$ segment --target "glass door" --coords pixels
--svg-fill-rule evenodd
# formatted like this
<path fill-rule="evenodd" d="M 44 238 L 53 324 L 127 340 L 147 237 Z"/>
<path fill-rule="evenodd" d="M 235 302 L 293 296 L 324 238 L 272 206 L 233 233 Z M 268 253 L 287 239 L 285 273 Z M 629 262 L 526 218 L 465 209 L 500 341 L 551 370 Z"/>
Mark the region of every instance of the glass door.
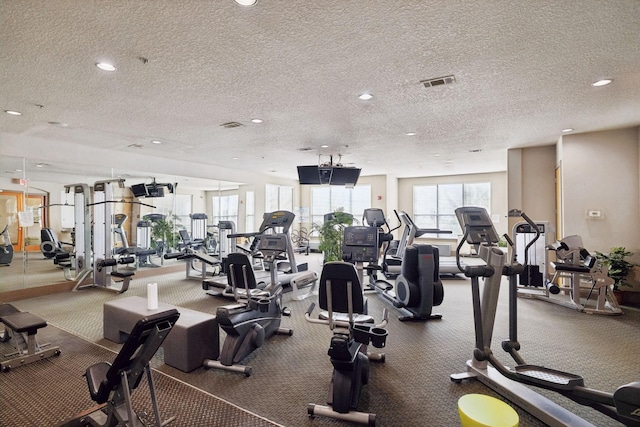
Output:
<path fill-rule="evenodd" d="M 23 193 L 7 191 L 2 191 L 0 194 L 0 232 L 7 226 L 12 243 L 16 251 L 21 251 L 24 244 L 24 238 L 23 229 L 19 226 L 18 215 L 23 209 L 24 195 Z"/>
<path fill-rule="evenodd" d="M 41 236 L 41 229 L 47 227 L 46 208 L 46 197 L 43 195 L 37 195 L 29 194 L 26 198 L 26 205 L 25 210 L 33 220 L 33 224 L 24 229 L 25 241 L 25 251 L 30 252 L 40 252 Z"/>

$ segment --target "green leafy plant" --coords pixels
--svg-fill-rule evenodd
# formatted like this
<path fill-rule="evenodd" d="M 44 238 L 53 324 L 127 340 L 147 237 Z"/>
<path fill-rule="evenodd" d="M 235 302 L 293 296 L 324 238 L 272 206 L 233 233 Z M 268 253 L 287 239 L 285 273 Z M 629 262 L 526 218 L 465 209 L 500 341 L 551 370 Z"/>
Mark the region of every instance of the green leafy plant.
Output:
<path fill-rule="evenodd" d="M 151 244 L 152 248 L 158 248 L 158 246 L 162 246 L 167 253 L 170 249 L 179 247 L 180 238 L 178 230 L 184 227 L 180 223 L 180 218 L 176 215 L 168 214 L 162 219 L 154 221 L 151 229 L 152 239 Z"/>
<path fill-rule="evenodd" d="M 352 225 L 354 220 L 352 215 L 344 212 L 341 210 L 334 212 L 331 218 L 322 224 L 313 224 L 313 230 L 318 232 L 320 244 L 319 249 L 323 254 L 323 261 L 326 262 L 342 260 L 342 251 L 344 232 L 345 227 Z"/>
<path fill-rule="evenodd" d="M 626 251 L 626 247 L 612 247 L 609 254 L 600 253 L 596 251 L 596 257 L 601 260 L 608 269 L 608 276 L 614 280 L 614 290 L 619 290 L 620 287 L 627 286 L 631 286 L 631 284 L 626 281 L 627 276 L 634 265 L 626 260 L 625 257 L 631 256 L 632 252 Z"/>

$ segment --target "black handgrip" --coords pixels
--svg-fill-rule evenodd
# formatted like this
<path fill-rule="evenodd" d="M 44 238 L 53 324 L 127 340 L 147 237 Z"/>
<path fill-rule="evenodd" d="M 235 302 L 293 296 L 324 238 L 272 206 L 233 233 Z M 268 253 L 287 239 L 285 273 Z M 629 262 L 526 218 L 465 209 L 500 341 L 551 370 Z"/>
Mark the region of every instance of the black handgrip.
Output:
<path fill-rule="evenodd" d="M 163 255 L 164 259 L 175 259 L 185 255 L 181 252 L 172 252 L 174 253 L 168 253 Z"/>
<path fill-rule="evenodd" d="M 118 263 L 121 264 L 128 264 L 133 263 L 135 262 L 135 258 L 131 256 L 127 257 L 123 257 L 118 259 Z"/>
<path fill-rule="evenodd" d="M 510 247 L 512 247 L 514 246 L 514 242 L 512 240 L 507 233 L 503 234 L 504 239 L 505 239 Z"/>
<path fill-rule="evenodd" d="M 528 265 L 528 254 L 529 248 L 535 244 L 535 243 L 539 238 L 541 234 L 540 230 L 536 224 L 523 212 L 521 212 L 521 217 L 531 226 L 534 231 L 535 229 L 536 236 L 525 246 L 524 253 L 525 259 L 524 266 Z"/>
<path fill-rule="evenodd" d="M 313 311 L 315 307 L 315 303 L 312 303 L 309 307 L 307 311 L 306 310 L 306 315 L 309 315 L 310 316 Z"/>

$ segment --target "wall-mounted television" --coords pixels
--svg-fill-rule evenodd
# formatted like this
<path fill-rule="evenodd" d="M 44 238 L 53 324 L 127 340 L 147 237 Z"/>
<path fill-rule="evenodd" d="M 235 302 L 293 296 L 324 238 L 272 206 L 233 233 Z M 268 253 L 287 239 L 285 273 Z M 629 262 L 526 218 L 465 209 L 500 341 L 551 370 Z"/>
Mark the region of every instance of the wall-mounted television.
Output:
<path fill-rule="evenodd" d="M 131 186 L 131 190 L 133 194 L 133 196 L 138 198 L 143 197 L 147 197 L 148 193 L 146 185 L 143 183 L 141 184 L 136 184 Z"/>

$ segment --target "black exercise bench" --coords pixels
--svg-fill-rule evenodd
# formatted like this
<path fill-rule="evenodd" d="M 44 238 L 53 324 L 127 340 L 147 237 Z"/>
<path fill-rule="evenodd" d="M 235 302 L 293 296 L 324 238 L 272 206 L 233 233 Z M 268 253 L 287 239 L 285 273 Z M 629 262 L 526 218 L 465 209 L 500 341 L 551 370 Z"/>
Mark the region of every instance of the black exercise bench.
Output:
<path fill-rule="evenodd" d="M 146 373 L 155 422 L 155 426 L 163 426 L 174 420 L 174 416 L 162 423 L 161 419 L 149 362 L 174 326 L 180 315 L 176 309 L 150 315 L 138 320 L 123 346 L 112 363 L 102 362 L 89 366 L 86 370 L 85 375 L 91 398 L 99 405 L 90 411 L 86 411 L 66 421 L 61 425 L 66 427 L 90 425 L 95 426 L 130 426 L 149 425 L 140 423 L 139 416 L 133 409 L 131 397 L 133 391 L 138 387 L 144 373 Z"/>
<path fill-rule="evenodd" d="M 0 322 L 4 323 L 5 329 L 4 334 L 0 337 L 0 341 L 5 342 L 11 339 L 17 352 L 6 355 L 9 358 L 0 362 L 0 368 L 4 373 L 14 367 L 23 365 L 50 357 L 59 355 L 60 351 L 58 346 L 51 347 L 43 349 L 47 344 L 39 345 L 36 336 L 38 329 L 43 328 L 47 326 L 47 322 L 43 319 L 29 312 L 22 312 L 10 304 L 0 304 Z"/>

